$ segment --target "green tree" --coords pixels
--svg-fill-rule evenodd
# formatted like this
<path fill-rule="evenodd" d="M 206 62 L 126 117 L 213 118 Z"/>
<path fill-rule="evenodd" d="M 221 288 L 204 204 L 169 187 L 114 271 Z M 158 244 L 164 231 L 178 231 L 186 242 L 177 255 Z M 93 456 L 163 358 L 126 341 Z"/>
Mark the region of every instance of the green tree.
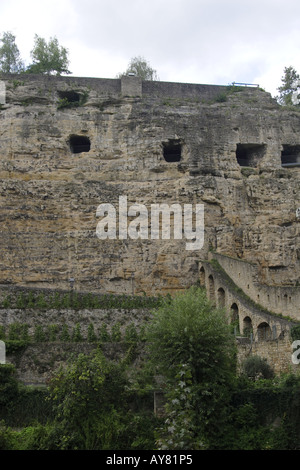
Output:
<path fill-rule="evenodd" d="M 128 409 L 125 387 L 127 383 L 124 367 L 120 364 L 114 363 L 107 360 L 101 351 L 97 350 L 91 355 L 80 354 L 68 367 L 58 372 L 50 384 L 50 392 L 56 414 L 56 423 L 58 434 L 59 448 L 64 449 L 80 449 L 87 450 L 118 449 L 122 448 L 122 443 L 125 438 L 126 413 Z"/>
<path fill-rule="evenodd" d="M 216 381 L 226 381 L 235 369 L 235 361 L 233 361 L 235 350 L 233 336 L 230 332 L 230 327 L 227 321 L 225 310 L 215 308 L 207 298 L 205 291 L 199 288 L 193 287 L 183 293 L 176 295 L 171 301 L 167 300 L 163 302 L 162 306 L 153 313 L 153 317 L 148 328 L 148 339 L 150 343 L 151 356 L 160 374 L 173 376 L 173 368 L 177 368 L 181 364 L 189 363 L 192 369 L 194 383 L 202 383 L 207 380 Z"/>
<path fill-rule="evenodd" d="M 27 69 L 27 73 L 46 74 L 51 74 L 56 73 L 56 75 L 60 75 L 63 73 L 67 74 L 71 73 L 68 69 L 69 62 L 68 55 L 68 51 L 65 47 L 60 46 L 56 37 L 50 39 L 48 44 L 44 38 L 40 37 L 36 34 L 35 39 L 33 50 L 31 51 L 31 55 L 33 62 Z"/>
<path fill-rule="evenodd" d="M 4 73 L 19 73 L 24 71 L 24 65 L 20 57 L 20 53 L 18 48 L 15 42 L 15 37 L 12 33 L 8 32 L 4 32 L 0 40 L 2 44 L 0 48 L 0 71 Z"/>
<path fill-rule="evenodd" d="M 226 419 L 226 411 L 234 384 L 236 368 L 234 336 L 230 332 L 230 328 L 224 311 L 213 306 L 202 289 L 193 287 L 183 294 L 179 294 L 170 301 L 166 301 L 154 314 L 148 329 L 147 337 L 149 342 L 149 360 L 153 366 L 153 373 L 162 376 L 166 382 L 167 414 L 165 424 L 158 434 L 158 444 L 164 446 L 166 442 L 170 445 L 169 449 L 197 449 L 207 447 Z M 174 435 L 174 431 L 185 428 L 185 435 Z M 188 383 L 184 378 L 184 374 L 188 379 Z"/>
<path fill-rule="evenodd" d="M 284 71 L 284 75 L 281 80 L 282 80 L 282 84 L 279 88 L 278 86 L 279 96 L 277 97 L 277 101 L 282 105 L 292 105 L 292 97 L 294 89 L 294 84 L 298 79 L 299 81 L 300 77 L 296 70 L 291 66 L 288 67 L 285 67 Z"/>
<path fill-rule="evenodd" d="M 127 75 L 131 73 L 138 77 L 139 77 L 143 80 L 149 80 L 151 81 L 158 80 L 158 76 L 156 70 L 152 68 L 148 62 L 142 57 L 140 56 L 136 56 L 138 57 L 133 57 L 130 61 L 126 70 L 124 73 L 120 73 L 117 77 L 119 78 L 124 75 Z"/>

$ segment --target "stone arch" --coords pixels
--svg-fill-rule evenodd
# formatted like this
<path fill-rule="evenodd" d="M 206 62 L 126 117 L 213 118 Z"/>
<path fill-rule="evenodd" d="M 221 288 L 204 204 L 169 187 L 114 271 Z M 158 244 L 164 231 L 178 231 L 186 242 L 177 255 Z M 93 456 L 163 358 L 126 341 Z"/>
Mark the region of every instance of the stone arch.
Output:
<path fill-rule="evenodd" d="M 253 327 L 251 318 L 249 316 L 245 316 L 243 320 L 243 335 L 248 336 L 253 332 Z"/>
<path fill-rule="evenodd" d="M 272 335 L 271 329 L 269 324 L 267 322 L 263 322 L 259 324 L 257 328 L 257 335 L 258 341 L 269 340 L 271 339 Z"/>
<path fill-rule="evenodd" d="M 215 300 L 215 290 L 214 277 L 211 275 L 210 274 L 208 278 L 209 296 L 210 299 L 213 303 Z"/>
<path fill-rule="evenodd" d="M 225 307 L 225 290 L 221 287 L 220 287 L 217 292 L 218 307 L 223 308 Z"/>
<path fill-rule="evenodd" d="M 239 309 L 237 304 L 235 303 L 233 303 L 230 308 L 230 322 L 232 326 L 233 326 L 237 334 L 238 333 L 240 332 L 239 317 Z"/>
<path fill-rule="evenodd" d="M 199 276 L 200 286 L 206 287 L 205 286 L 205 270 L 203 266 L 202 265 L 199 272 Z"/>

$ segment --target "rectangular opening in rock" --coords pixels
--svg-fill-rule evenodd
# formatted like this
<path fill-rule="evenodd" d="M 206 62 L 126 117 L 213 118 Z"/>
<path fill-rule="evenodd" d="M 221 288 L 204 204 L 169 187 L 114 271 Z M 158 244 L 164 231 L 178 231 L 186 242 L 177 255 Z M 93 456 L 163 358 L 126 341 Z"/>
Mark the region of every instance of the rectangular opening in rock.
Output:
<path fill-rule="evenodd" d="M 281 163 L 282 167 L 291 167 L 300 166 L 300 145 L 284 145 L 282 146 L 281 159 Z"/>
<path fill-rule="evenodd" d="M 249 167 L 256 167 L 258 163 L 263 157 L 265 153 L 266 147 L 264 144 L 237 144 L 236 153 L 237 162 L 238 162 L 240 166 Z"/>
<path fill-rule="evenodd" d="M 87 136 L 73 135 L 71 135 L 69 141 L 70 149 L 73 154 L 75 154 L 85 152 L 89 152 L 90 148 L 90 140 Z"/>
<path fill-rule="evenodd" d="M 181 159 L 181 142 L 177 139 L 171 139 L 163 143 L 163 154 L 165 161 L 170 162 L 179 162 Z"/>

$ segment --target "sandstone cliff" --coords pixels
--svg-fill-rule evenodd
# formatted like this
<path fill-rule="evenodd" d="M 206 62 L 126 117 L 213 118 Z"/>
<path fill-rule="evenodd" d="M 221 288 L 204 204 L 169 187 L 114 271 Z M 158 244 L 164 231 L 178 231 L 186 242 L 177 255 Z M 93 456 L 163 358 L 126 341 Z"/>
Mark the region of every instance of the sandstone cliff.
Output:
<path fill-rule="evenodd" d="M 297 164 L 300 145 L 300 113 L 283 109 L 266 93 L 257 88 L 222 87 L 199 85 L 141 82 L 135 78 L 123 80 L 89 79 L 68 77 L 12 76 L 2 76 L 6 91 L 5 103 L 0 108 L 0 197 L 1 237 L 0 283 L 52 288 L 68 288 L 70 278 L 75 278 L 75 288 L 86 291 L 137 293 L 164 293 L 185 288 L 198 280 L 198 260 L 207 259 L 210 250 L 257 264 L 260 282 L 278 285 L 297 285 L 300 271 L 299 221 L 295 213 L 300 204 L 300 168 Z M 141 203 L 148 209 L 154 203 L 179 204 L 204 204 L 205 230 L 204 246 L 198 250 L 186 250 L 186 239 L 114 239 L 101 240 L 96 236 L 97 206 L 107 202 L 118 208 L 119 196 L 127 196 L 128 206 Z"/>

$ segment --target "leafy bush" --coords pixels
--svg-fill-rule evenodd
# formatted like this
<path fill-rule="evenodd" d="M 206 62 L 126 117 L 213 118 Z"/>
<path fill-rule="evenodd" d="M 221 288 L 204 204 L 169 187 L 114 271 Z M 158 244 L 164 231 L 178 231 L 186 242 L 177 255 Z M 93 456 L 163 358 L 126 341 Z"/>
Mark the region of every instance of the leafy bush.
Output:
<path fill-rule="evenodd" d="M 129 423 L 127 417 L 129 411 L 127 386 L 128 382 L 122 365 L 106 360 L 101 351 L 97 350 L 92 355 L 88 356 L 81 354 L 65 369 L 58 372 L 50 384 L 51 396 L 56 414 L 55 423 L 59 431 L 60 449 L 80 449 L 93 450 L 126 448 L 128 444 L 126 436 Z"/>
<path fill-rule="evenodd" d="M 158 367 L 163 374 L 175 376 L 177 372 L 173 375 L 173 365 L 176 369 L 179 364 L 189 364 L 191 368 L 194 382 L 201 383 L 207 380 L 214 382 L 223 382 L 235 373 L 235 349 L 234 338 L 230 331 L 225 312 L 221 309 L 216 309 L 207 298 L 205 291 L 196 287 L 192 288 L 182 294 L 178 294 L 171 302 L 165 301 L 160 308 L 155 311 L 148 327 L 148 338 L 152 360 Z"/>
<path fill-rule="evenodd" d="M 269 379 L 275 376 L 274 371 L 265 358 L 261 358 L 260 356 L 250 356 L 243 362 L 242 367 L 243 373 L 249 378 L 256 380 L 259 378 Z"/>

